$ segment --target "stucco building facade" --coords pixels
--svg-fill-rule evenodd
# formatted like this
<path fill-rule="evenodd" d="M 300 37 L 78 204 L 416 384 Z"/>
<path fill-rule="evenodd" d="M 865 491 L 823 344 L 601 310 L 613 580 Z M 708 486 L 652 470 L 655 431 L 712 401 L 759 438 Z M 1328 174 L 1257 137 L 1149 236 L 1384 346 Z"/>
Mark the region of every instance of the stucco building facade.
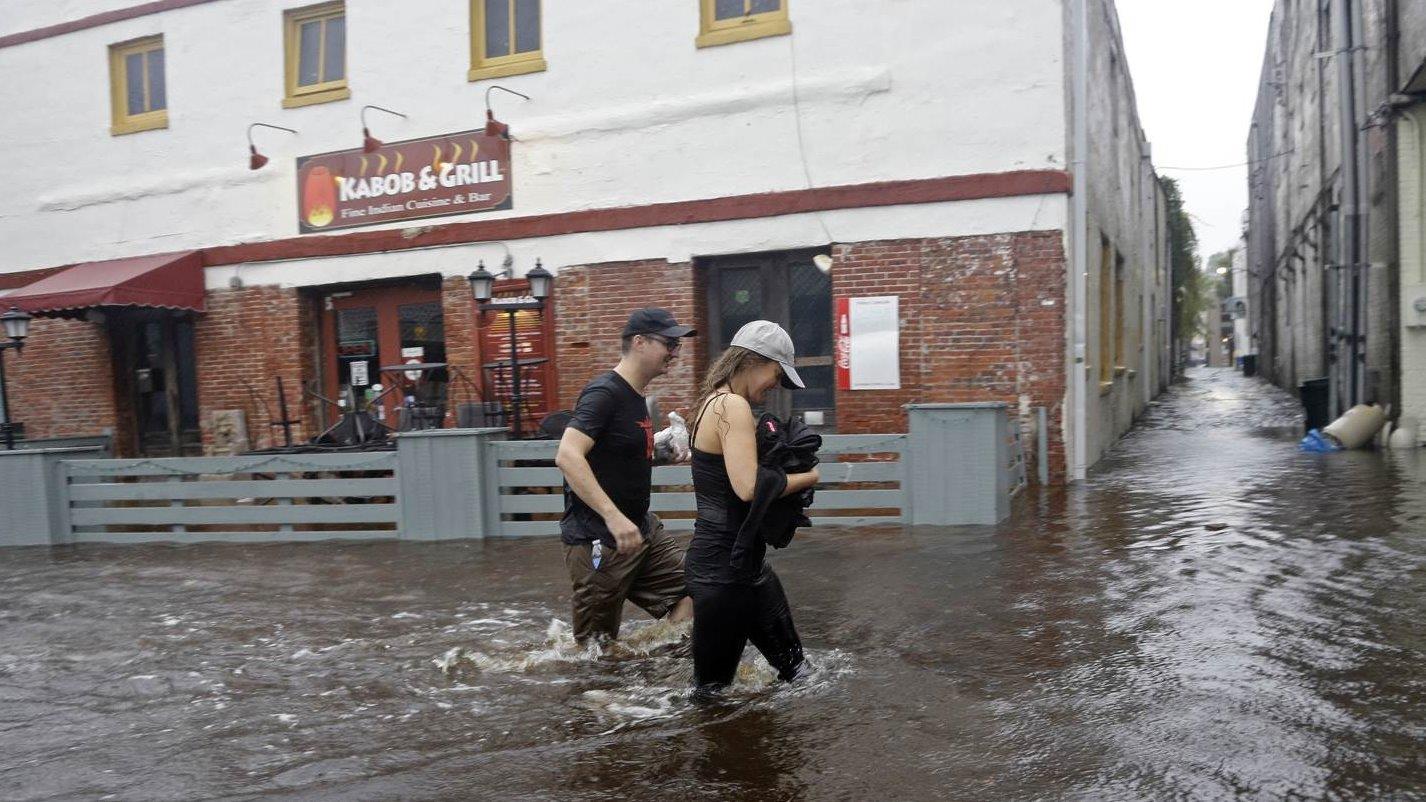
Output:
<path fill-rule="evenodd" d="M 743 320 L 768 316 L 793 330 L 808 388 L 778 402 L 836 432 L 904 431 L 906 402 L 1004 400 L 1030 433 L 1041 407 L 1048 411 L 1051 481 L 1081 477 L 1167 382 L 1168 288 L 1162 197 L 1138 119 L 1112 2 L 1100 0 L 890 4 L 874 12 L 848 0 L 703 0 L 638 5 L 639 26 L 590 4 L 407 2 L 284 3 L 276 1 L 14 2 L 0 26 L 0 74 L 47 76 L 0 86 L 8 107 L 35 110 L 0 122 L 9 143 L 13 207 L 0 217 L 0 291 L 21 307 L 47 287 L 116 274 L 113 261 L 140 256 L 199 280 L 200 288 L 174 304 L 45 303 L 24 354 L 9 363 L 11 405 L 31 438 L 111 432 L 118 454 L 195 453 L 233 447 L 235 419 L 246 432 L 238 447 L 271 446 L 279 433 L 274 379 L 283 378 L 299 439 L 314 436 L 341 412 L 332 401 L 402 377 L 383 368 L 414 362 L 442 364 L 444 425 L 456 425 L 461 403 L 500 407 L 509 394 L 497 367 L 508 346 L 501 323 L 479 316 L 465 277 L 479 264 L 511 271 L 496 291 L 516 297 L 537 260 L 557 276 L 548 309 L 520 318 L 519 349 L 531 359 L 530 415 L 569 406 L 587 379 L 616 362 L 619 329 L 630 308 L 659 304 L 703 333 L 653 388 L 664 410 L 688 405 L 704 367 Z M 834 315 L 841 299 L 897 297 L 899 387 L 854 390 L 839 373 Z M 398 177 L 423 175 L 406 154 L 434 146 L 431 177 L 455 176 L 468 161 L 470 190 L 499 189 L 489 208 L 466 212 L 409 205 Z M 314 195 L 313 165 L 326 156 L 354 166 L 326 189 L 339 195 L 337 218 Z M 355 197 L 352 180 L 398 176 L 385 198 Z M 267 163 L 253 170 L 246 133 Z M 509 133 L 485 128 L 488 111 Z"/>

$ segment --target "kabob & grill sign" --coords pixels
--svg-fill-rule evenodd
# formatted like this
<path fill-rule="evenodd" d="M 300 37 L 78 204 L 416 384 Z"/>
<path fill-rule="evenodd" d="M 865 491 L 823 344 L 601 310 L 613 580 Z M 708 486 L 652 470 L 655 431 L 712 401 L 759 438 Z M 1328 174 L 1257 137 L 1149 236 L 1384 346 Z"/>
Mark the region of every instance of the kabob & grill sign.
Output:
<path fill-rule="evenodd" d="M 297 181 L 299 228 L 302 234 L 421 218 L 508 209 L 512 207 L 509 140 L 477 130 L 382 145 L 376 152 L 368 153 L 359 148 L 297 158 Z"/>

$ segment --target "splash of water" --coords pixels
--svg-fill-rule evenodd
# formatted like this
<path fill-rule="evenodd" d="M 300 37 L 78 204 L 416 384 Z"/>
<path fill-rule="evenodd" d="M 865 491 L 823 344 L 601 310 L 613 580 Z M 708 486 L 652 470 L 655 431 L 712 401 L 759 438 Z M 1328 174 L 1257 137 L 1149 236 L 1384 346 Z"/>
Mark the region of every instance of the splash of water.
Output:
<path fill-rule="evenodd" d="M 591 640 L 582 645 L 575 641 L 570 623 L 560 619 L 550 619 L 537 646 L 517 640 L 508 646 L 491 642 L 484 650 L 457 645 L 431 661 L 447 677 L 467 671 L 526 675 L 553 665 L 654 660 L 648 672 L 654 682 L 622 687 L 618 693 L 597 689 L 586 692 L 586 701 L 609 711 L 635 718 L 662 717 L 675 701 L 688 695 L 692 669 L 686 658 L 691 625 L 660 620 L 627 624 L 621 640 Z M 775 671 L 753 648 L 749 648 L 726 695 L 739 698 L 757 696 L 776 686 L 782 686 Z M 851 669 L 848 656 L 836 650 L 824 651 L 816 650 L 808 652 L 809 670 L 789 687 L 800 693 L 822 688 Z M 677 682 L 677 687 L 669 687 L 665 682 Z"/>
<path fill-rule="evenodd" d="M 591 639 L 581 646 L 575 639 L 569 622 L 552 618 L 545 629 L 543 641 L 538 646 L 505 653 L 454 647 L 432 661 L 445 674 L 450 675 L 466 667 L 486 672 L 509 673 L 523 673 L 546 665 L 560 663 L 589 663 L 604 659 L 629 659 L 644 658 L 676 647 L 687 638 L 690 628 L 688 623 L 672 623 L 662 620 L 630 625 L 624 638 L 612 641 Z"/>

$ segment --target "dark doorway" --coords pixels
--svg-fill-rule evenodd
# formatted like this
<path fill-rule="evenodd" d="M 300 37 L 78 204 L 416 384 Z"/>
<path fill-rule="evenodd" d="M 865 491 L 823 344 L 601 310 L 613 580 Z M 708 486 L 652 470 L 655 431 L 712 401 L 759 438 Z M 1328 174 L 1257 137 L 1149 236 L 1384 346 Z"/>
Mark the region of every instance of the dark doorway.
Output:
<path fill-rule="evenodd" d="M 819 251 L 810 250 L 721 257 L 707 260 L 708 293 L 710 361 L 717 358 L 741 326 L 755 319 L 774 320 L 789 331 L 796 350 L 795 365 L 807 389 L 792 391 L 778 389 L 769 395 L 764 409 L 785 418 L 796 413 L 816 425 L 816 412 L 823 418 L 819 426 L 835 429 L 835 378 L 831 278 L 815 266 L 812 259 Z"/>
<path fill-rule="evenodd" d="M 152 457 L 197 455 L 203 453 L 199 420 L 193 321 L 190 315 L 158 310 L 124 310 L 110 313 L 110 335 L 120 373 L 118 380 L 122 392 L 129 400 L 135 454 Z"/>

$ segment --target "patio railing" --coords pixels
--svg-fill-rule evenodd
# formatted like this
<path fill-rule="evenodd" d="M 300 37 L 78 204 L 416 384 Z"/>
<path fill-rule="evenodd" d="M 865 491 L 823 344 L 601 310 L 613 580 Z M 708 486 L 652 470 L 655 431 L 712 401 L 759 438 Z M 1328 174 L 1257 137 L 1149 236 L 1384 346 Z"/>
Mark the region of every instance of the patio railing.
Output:
<path fill-rule="evenodd" d="M 396 452 L 268 454 L 237 457 L 100 459 L 96 447 L 0 452 L 0 546 L 101 542 L 280 541 L 391 538 L 426 540 L 556 534 L 563 506 L 562 477 L 552 463 L 557 445 L 551 441 L 508 441 L 506 429 L 437 429 L 400 434 Z M 1008 516 L 1011 498 L 1024 484 L 1024 467 L 1015 433 L 1003 403 L 908 406 L 909 434 L 831 435 L 824 437 L 822 476 L 811 515 L 814 526 L 994 524 Z M 689 466 L 655 467 L 652 508 L 672 531 L 691 529 L 695 507 Z"/>

